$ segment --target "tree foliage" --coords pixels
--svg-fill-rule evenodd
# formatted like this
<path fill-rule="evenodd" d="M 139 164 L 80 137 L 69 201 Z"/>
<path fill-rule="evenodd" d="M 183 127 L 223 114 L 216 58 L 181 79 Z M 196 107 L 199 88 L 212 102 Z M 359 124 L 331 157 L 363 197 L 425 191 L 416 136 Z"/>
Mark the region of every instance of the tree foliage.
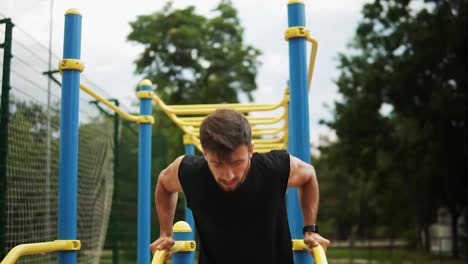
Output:
<path fill-rule="evenodd" d="M 130 23 L 132 31 L 128 36 L 128 40 L 142 44 L 145 48 L 136 61 L 136 72 L 145 75 L 158 86 L 157 94 L 170 103 L 238 102 L 238 93 L 243 93 L 252 101 L 252 92 L 256 87 L 255 78 L 259 64 L 258 57 L 261 51 L 243 43 L 243 30 L 236 10 L 229 1 L 223 0 L 213 11 L 214 16 L 209 18 L 196 14 L 194 5 L 177 11 L 172 8 L 172 3 L 168 2 L 162 10 L 152 14 L 139 16 L 136 20 Z"/>
<path fill-rule="evenodd" d="M 349 219 L 339 215 L 334 215 L 356 229 L 358 235 L 376 235 L 377 226 L 386 226 L 385 235 L 392 237 L 413 229 L 414 238 L 435 220 L 436 210 L 442 206 L 448 207 L 453 215 L 458 216 L 468 203 L 463 190 L 467 185 L 465 164 L 466 160 L 466 1 L 438 0 L 420 2 L 408 0 L 376 0 L 363 6 L 362 17 L 350 47 L 353 52 L 339 55 L 339 69 L 341 73 L 336 83 L 343 100 L 334 104 L 334 119 L 325 123 L 336 132 L 339 141 L 322 149 L 327 165 L 340 168 L 329 174 L 329 180 L 335 181 L 340 189 L 330 190 L 331 193 L 346 191 L 355 218 Z"/>

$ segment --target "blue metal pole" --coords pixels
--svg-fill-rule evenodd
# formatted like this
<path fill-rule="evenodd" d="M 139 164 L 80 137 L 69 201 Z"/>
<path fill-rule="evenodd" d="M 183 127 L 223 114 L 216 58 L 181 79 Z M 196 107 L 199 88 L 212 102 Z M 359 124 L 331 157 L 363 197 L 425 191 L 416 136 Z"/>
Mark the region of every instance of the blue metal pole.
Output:
<path fill-rule="evenodd" d="M 306 48 L 306 39 L 302 37 L 290 38 L 288 42 L 289 48 L 290 97 L 289 117 L 289 152 L 293 155 L 306 162 L 310 162 L 309 114 L 308 103 Z M 290 225 L 291 235 L 293 239 L 303 239 L 302 229 L 303 223 L 303 217 L 298 198 L 297 188 L 290 188 L 287 195 L 288 219 Z M 300 1 L 292 1 L 290 0 L 288 4 L 288 27 L 305 26 L 305 18 L 304 3 Z M 307 251 L 294 251 L 294 263 L 299 264 L 308 264 L 312 262 L 312 258 Z"/>
<path fill-rule="evenodd" d="M 138 180 L 138 238 L 137 263 L 142 264 L 150 264 L 150 253 L 149 249 L 150 241 L 150 230 L 151 182 L 151 123 L 139 123 L 139 149 Z M 150 98 L 142 98 L 140 105 L 140 115 L 152 115 L 152 102 Z M 152 91 L 151 83 L 149 80 L 143 80 L 140 84 L 140 91 Z"/>
<path fill-rule="evenodd" d="M 67 240 L 76 239 L 77 217 L 77 175 L 78 153 L 78 128 L 80 71 L 76 69 L 68 69 L 64 68 L 62 74 L 61 105 L 60 147 L 59 166 L 59 189 L 58 193 L 59 197 L 58 210 L 58 240 Z M 81 24 L 82 18 L 80 13 L 74 9 L 69 9 L 65 14 L 65 22 L 64 43 L 63 58 L 80 60 L 81 42 Z M 62 251 L 58 253 L 58 264 L 76 264 L 76 251 Z"/>
<path fill-rule="evenodd" d="M 192 229 L 187 222 L 181 221 L 178 222 L 173 225 L 173 229 L 174 239 L 177 241 L 183 241 L 194 240 L 192 237 L 193 231 Z M 172 263 L 175 264 L 185 264 L 194 263 L 194 251 L 190 251 L 192 252 L 180 252 L 174 253 L 173 257 L 172 258 Z"/>
<path fill-rule="evenodd" d="M 194 229 L 195 225 L 193 215 L 191 209 L 187 207 L 186 201 L 184 205 L 185 209 L 185 220 L 191 228 L 193 230 L 189 233 L 183 235 L 187 238 L 183 240 L 195 240 L 195 236 Z M 191 139 L 190 135 L 184 135 L 183 142 L 184 142 L 185 150 L 185 155 L 195 155 L 195 148 Z M 177 262 L 178 258 L 174 258 L 174 264 L 193 264 L 195 259 L 195 253 L 193 252 L 189 252 L 188 254 L 187 252 L 188 257 L 184 258 L 184 262 Z"/>

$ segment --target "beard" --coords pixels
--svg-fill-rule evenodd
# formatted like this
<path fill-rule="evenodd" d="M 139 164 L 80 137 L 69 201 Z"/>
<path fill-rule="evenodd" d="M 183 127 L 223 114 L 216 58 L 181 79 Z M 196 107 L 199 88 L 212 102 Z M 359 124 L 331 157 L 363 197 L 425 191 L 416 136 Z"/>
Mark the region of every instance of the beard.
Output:
<path fill-rule="evenodd" d="M 229 182 L 224 181 L 220 180 L 216 180 L 217 183 L 224 191 L 229 192 L 235 191 L 245 180 L 248 173 L 250 169 L 251 162 L 249 158 L 249 162 L 247 167 L 244 171 L 242 176 L 240 180 L 237 180 L 237 178 Z"/>

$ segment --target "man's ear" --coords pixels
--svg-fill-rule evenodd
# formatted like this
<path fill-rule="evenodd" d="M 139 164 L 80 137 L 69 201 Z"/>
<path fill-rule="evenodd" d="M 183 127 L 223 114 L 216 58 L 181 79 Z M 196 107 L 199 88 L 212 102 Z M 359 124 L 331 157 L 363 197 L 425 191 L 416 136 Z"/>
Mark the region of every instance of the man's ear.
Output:
<path fill-rule="evenodd" d="M 249 147 L 248 145 L 249 158 L 252 158 L 253 153 L 254 149 L 254 143 L 252 143 L 254 142 L 250 143 Z"/>

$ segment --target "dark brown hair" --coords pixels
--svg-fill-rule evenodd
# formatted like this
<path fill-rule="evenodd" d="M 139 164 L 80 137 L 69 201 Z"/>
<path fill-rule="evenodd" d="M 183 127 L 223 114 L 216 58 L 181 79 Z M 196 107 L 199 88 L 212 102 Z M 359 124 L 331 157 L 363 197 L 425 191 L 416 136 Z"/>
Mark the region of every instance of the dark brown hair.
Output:
<path fill-rule="evenodd" d="M 222 158 L 226 158 L 228 154 L 243 144 L 249 146 L 251 143 L 251 128 L 249 122 L 243 114 L 234 110 L 228 109 L 219 109 L 206 117 L 203 121 L 200 128 L 200 139 L 202 147 L 205 151 L 212 152 L 221 157 Z"/>

